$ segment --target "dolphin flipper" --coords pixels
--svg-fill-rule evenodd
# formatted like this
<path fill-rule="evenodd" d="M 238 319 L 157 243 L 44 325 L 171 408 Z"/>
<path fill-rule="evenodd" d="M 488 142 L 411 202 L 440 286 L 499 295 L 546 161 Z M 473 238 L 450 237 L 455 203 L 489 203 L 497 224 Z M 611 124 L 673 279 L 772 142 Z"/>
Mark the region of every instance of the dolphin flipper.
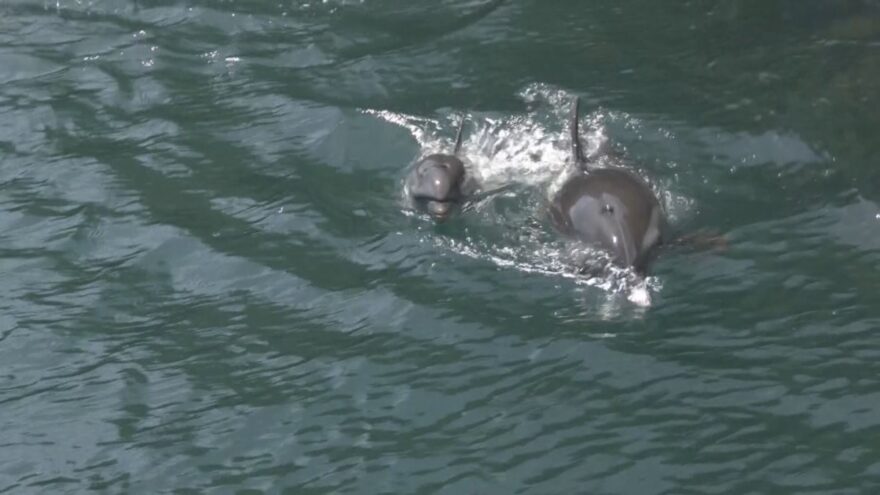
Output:
<path fill-rule="evenodd" d="M 670 248 L 675 247 L 691 248 L 697 250 L 709 250 L 726 251 L 729 245 L 725 235 L 709 232 L 704 230 L 700 230 L 695 232 L 678 236 L 663 244 Z"/>
<path fill-rule="evenodd" d="M 465 207 L 469 208 L 486 200 L 493 196 L 512 190 L 518 185 L 514 184 L 506 184 L 495 188 L 486 190 L 478 190 L 472 194 L 470 196 L 465 202 Z"/>

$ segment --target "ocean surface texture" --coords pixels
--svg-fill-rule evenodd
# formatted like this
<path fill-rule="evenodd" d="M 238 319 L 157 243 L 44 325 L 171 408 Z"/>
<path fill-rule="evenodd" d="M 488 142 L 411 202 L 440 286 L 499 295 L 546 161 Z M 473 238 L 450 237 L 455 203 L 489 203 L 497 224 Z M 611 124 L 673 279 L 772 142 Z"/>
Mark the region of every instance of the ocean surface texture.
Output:
<path fill-rule="evenodd" d="M 872 0 L 543 0 L 2 0 L 0 15 L 0 494 L 659 494 L 878 494 L 880 478 L 880 2 Z M 546 215 L 547 202 L 572 170 L 567 126 L 571 99 L 581 97 L 581 134 L 591 158 L 644 176 L 658 194 L 676 234 L 724 235 L 726 248 L 670 247 L 659 254 L 646 281 L 621 271 L 586 280 L 576 269 L 591 254 L 555 233 Z M 498 188 L 439 226 L 407 207 L 402 190 L 407 169 L 423 154 L 451 149 L 461 118 L 468 175 L 488 189 Z"/>

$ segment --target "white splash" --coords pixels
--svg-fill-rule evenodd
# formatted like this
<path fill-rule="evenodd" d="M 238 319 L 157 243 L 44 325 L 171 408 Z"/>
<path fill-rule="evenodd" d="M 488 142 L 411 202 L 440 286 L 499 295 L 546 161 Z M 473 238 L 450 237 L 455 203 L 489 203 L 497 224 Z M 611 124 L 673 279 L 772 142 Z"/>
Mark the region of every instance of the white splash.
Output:
<path fill-rule="evenodd" d="M 526 88 L 519 94 L 530 108 L 526 114 L 503 115 L 470 113 L 447 115 L 436 120 L 383 110 L 364 109 L 365 113 L 407 129 L 420 146 L 422 155 L 451 149 L 458 124 L 465 119 L 462 153 L 468 173 L 486 190 L 512 185 L 519 185 L 537 189 L 549 200 L 575 170 L 571 157 L 571 145 L 568 130 L 572 97 L 568 92 L 537 84 Z M 659 281 L 653 277 L 643 278 L 631 271 L 614 267 L 608 262 L 602 276 L 587 277 L 578 274 L 574 267 L 579 266 L 572 256 L 589 256 L 594 260 L 603 258 L 601 253 L 584 248 L 573 254 L 571 246 L 560 241 L 543 242 L 537 239 L 525 242 L 511 240 L 509 245 L 437 237 L 432 240 L 439 247 L 468 257 L 487 261 L 503 268 L 570 279 L 578 285 L 593 286 L 611 294 L 623 295 L 636 306 L 649 307 L 652 301 L 651 293 L 660 289 Z M 637 129 L 646 124 L 620 112 L 582 112 L 580 119 L 581 142 L 588 158 L 607 165 L 621 165 L 600 152 L 608 141 L 606 119 L 621 121 L 630 128 Z M 688 209 L 690 202 L 652 183 L 665 208 L 672 206 L 677 210 Z M 414 215 L 412 211 L 403 210 L 408 215 Z"/>

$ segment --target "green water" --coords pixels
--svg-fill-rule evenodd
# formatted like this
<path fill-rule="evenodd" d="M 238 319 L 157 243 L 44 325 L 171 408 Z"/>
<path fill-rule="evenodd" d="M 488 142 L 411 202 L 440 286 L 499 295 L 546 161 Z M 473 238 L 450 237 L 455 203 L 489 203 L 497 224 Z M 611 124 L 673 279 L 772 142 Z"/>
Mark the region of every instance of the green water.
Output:
<path fill-rule="evenodd" d="M 5 0 L 0 9 L 0 493 L 715 494 L 878 494 L 880 477 L 880 7 L 875 1 L 750 0 L 710 1 L 363 0 L 285 1 Z M 570 275 L 565 243 L 544 221 L 544 201 L 568 169 L 567 104 L 575 94 L 583 99 L 582 131 L 591 151 L 608 150 L 655 185 L 675 229 L 721 231 L 730 243 L 726 250 L 665 252 L 652 267 L 648 305 L 631 302 L 626 284 L 588 282 Z M 401 198 L 402 178 L 420 154 L 450 146 L 459 118 L 467 118 L 464 147 L 471 175 L 504 190 L 438 227 L 407 210 Z"/>

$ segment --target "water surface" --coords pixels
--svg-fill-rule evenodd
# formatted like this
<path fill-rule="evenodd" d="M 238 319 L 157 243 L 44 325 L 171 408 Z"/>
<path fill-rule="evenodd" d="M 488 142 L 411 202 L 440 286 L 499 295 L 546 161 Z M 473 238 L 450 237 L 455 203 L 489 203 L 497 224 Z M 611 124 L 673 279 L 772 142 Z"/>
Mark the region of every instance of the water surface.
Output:
<path fill-rule="evenodd" d="M 878 343 L 880 264 L 880 5 L 872 1 L 745 0 L 684 2 L 484 0 L 243 1 L 9 0 L 0 6 L 0 384 L 0 493 L 639 493 L 876 493 L 880 486 L 880 350 Z M 547 227 L 542 206 L 569 168 L 566 116 L 571 96 L 583 98 L 582 128 L 591 152 L 607 150 L 653 183 L 678 232 L 723 231 L 730 244 L 726 251 L 673 250 L 658 258 L 647 286 L 650 305 L 630 302 L 628 282 L 585 283 L 569 273 L 567 245 Z M 464 148 L 471 172 L 489 185 L 509 187 L 440 227 L 406 210 L 401 200 L 402 178 L 418 155 L 450 146 L 460 118 L 467 119 Z"/>

